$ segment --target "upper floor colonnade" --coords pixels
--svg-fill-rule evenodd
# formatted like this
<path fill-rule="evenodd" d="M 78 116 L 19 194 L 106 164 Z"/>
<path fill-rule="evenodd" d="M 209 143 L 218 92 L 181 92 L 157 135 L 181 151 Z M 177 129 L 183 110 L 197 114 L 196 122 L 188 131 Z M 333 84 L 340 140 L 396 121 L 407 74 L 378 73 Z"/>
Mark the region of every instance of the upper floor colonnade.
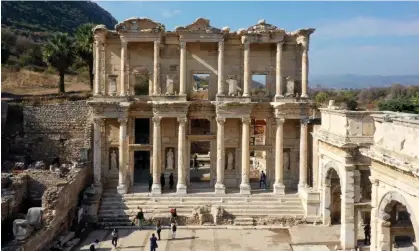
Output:
<path fill-rule="evenodd" d="M 179 78 L 179 96 L 186 96 L 187 76 L 187 43 L 217 43 L 218 50 L 217 71 L 217 96 L 226 96 L 225 89 L 225 45 L 232 39 L 240 39 L 243 51 L 242 80 L 242 96 L 247 97 L 251 95 L 252 72 L 250 67 L 251 55 L 251 44 L 274 44 L 276 49 L 275 63 L 272 67 L 275 72 L 275 98 L 284 96 L 283 79 L 284 56 L 283 49 L 285 44 L 296 44 L 299 48 L 299 53 L 297 58 L 301 63 L 301 86 L 300 93 L 302 98 L 307 98 L 309 64 L 308 55 L 310 36 L 316 29 L 301 29 L 293 32 L 289 32 L 267 23 L 263 20 L 248 28 L 233 32 L 227 27 L 220 29 L 212 27 L 207 19 L 199 18 L 193 23 L 184 27 L 177 27 L 175 31 L 166 31 L 164 25 L 145 18 L 130 18 L 122 22 L 118 23 L 113 31 L 109 30 L 103 25 L 99 25 L 94 28 L 94 40 L 95 73 L 94 96 L 107 95 L 105 84 L 106 78 L 105 66 L 106 44 L 109 38 L 119 38 L 121 46 L 120 59 L 120 72 L 119 83 L 114 83 L 119 86 L 117 96 L 128 96 L 130 92 L 127 88 L 129 88 L 129 80 L 128 43 L 145 42 L 154 44 L 153 62 L 152 83 L 149 89 L 149 95 L 154 96 L 162 95 L 160 76 L 160 68 L 162 61 L 160 55 L 160 48 L 164 46 L 164 41 L 169 38 L 178 43 L 180 49 Z"/>

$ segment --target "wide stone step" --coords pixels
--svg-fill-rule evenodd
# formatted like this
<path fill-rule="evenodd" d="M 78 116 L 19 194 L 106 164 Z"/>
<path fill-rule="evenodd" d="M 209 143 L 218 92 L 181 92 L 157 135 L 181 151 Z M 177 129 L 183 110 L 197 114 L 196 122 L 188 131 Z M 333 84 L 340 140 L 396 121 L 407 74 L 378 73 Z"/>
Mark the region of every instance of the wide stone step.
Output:
<path fill-rule="evenodd" d="M 177 210 L 188 209 L 193 209 L 198 205 L 194 204 L 181 204 L 177 205 L 173 204 L 169 205 L 153 204 L 147 203 L 149 204 L 131 204 L 117 203 L 119 204 L 102 203 L 100 210 L 138 210 L 138 206 L 144 210 L 147 209 L 161 209 L 168 210 L 175 207 Z M 230 205 L 226 204 L 213 204 L 215 205 L 219 205 L 226 210 L 243 209 L 243 208 L 248 209 L 254 209 L 261 210 L 259 205 L 247 204 L 245 205 L 235 204 Z M 263 209 L 269 210 L 273 209 L 290 210 L 302 210 L 302 205 L 286 204 L 280 205 L 264 205 Z"/>
<path fill-rule="evenodd" d="M 254 219 L 250 217 L 238 217 L 234 219 L 234 225 L 239 226 L 254 226 L 255 224 Z"/>
<path fill-rule="evenodd" d="M 242 198 L 236 199 L 238 198 L 223 198 L 225 199 L 217 198 L 184 198 L 170 199 L 152 198 L 120 197 L 115 196 L 111 197 L 103 196 L 101 201 L 106 201 L 113 202 L 117 201 L 132 202 L 150 201 L 154 202 L 163 203 L 205 203 L 209 202 L 236 203 L 256 203 L 261 204 L 262 202 L 264 206 L 265 204 L 280 203 L 291 203 L 289 202 L 297 203 L 301 203 L 300 199 L 283 199 L 279 200 L 273 199 L 261 200 L 250 198 L 246 200 Z"/>

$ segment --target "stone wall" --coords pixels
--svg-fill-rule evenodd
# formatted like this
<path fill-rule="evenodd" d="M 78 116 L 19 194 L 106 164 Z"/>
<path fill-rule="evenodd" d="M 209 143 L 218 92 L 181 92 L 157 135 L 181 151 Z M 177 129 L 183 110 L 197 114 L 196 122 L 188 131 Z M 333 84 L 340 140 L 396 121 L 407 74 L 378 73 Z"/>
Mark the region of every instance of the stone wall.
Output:
<path fill-rule="evenodd" d="M 2 200 L 1 201 L 1 218 L 2 222 L 8 217 L 13 216 L 20 212 L 22 204 L 27 196 L 27 181 L 28 177 L 26 173 L 21 174 L 14 176 L 9 175 L 3 173 L 1 183 L 2 187 L 1 196 Z"/>
<path fill-rule="evenodd" d="M 90 121 L 91 109 L 86 103 L 86 101 L 74 101 L 65 103 L 30 106 L 24 106 L 23 111 L 25 144 L 29 145 L 33 160 L 39 160 L 50 161 L 56 156 L 60 157 L 61 162 L 67 162 L 80 159 L 80 148 L 90 148 L 91 138 L 91 123 Z"/>

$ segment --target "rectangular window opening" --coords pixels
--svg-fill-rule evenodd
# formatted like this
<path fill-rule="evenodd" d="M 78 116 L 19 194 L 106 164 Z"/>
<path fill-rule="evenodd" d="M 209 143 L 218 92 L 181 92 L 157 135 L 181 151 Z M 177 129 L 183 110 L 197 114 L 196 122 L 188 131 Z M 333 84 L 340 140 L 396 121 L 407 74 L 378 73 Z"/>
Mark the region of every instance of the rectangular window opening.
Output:
<path fill-rule="evenodd" d="M 193 74 L 192 94 L 192 100 L 208 100 L 208 92 L 209 88 L 210 74 L 205 74 L 195 73 L 197 74 Z"/>
<path fill-rule="evenodd" d="M 268 95 L 267 80 L 267 75 L 265 74 L 253 74 L 252 77 L 252 95 L 255 96 L 264 96 Z"/>

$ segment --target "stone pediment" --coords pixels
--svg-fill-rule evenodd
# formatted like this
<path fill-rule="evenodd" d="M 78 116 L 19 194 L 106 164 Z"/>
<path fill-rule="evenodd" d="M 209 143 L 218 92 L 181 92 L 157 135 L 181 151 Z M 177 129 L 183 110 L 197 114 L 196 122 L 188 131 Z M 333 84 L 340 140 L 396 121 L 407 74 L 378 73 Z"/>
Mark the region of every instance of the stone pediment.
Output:
<path fill-rule="evenodd" d="M 164 32 L 166 27 L 162 24 L 154 21 L 148 18 L 141 18 L 133 17 L 125 20 L 115 25 L 115 30 L 119 32 L 134 32 L 151 33 L 155 33 Z"/>
<path fill-rule="evenodd" d="M 211 26 L 210 24 L 210 20 L 209 19 L 201 18 L 197 18 L 193 23 L 188 25 L 184 27 L 178 27 L 176 28 L 176 32 L 180 32 L 197 33 L 201 33 L 218 34 L 222 33 L 225 29 L 228 33 L 228 31 L 227 27 L 222 30 Z"/>
<path fill-rule="evenodd" d="M 249 34 L 254 33 L 258 34 L 261 33 L 285 33 L 285 30 L 278 28 L 278 27 L 268 23 L 264 20 L 259 20 L 257 24 L 251 26 L 247 29 L 247 33 Z"/>

